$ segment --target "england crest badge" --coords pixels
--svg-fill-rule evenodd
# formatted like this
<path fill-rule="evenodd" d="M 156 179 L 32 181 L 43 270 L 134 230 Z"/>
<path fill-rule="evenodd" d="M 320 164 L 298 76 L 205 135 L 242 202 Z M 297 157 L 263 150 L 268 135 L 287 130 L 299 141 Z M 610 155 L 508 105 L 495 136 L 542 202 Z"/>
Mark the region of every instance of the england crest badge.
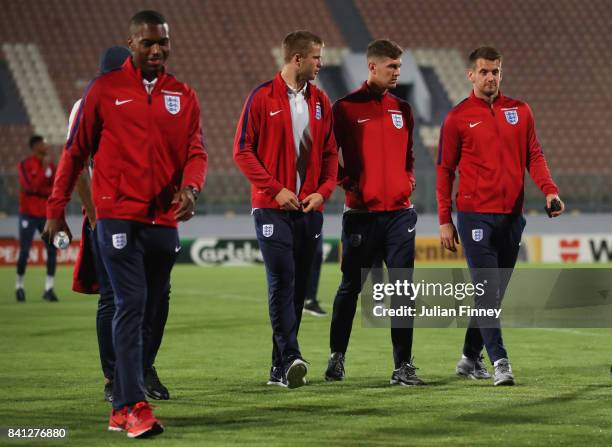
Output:
<path fill-rule="evenodd" d="M 484 235 L 483 229 L 473 229 L 472 232 L 472 237 L 475 242 L 478 242 L 482 240 L 483 238 L 483 233 Z"/>
<path fill-rule="evenodd" d="M 126 233 L 118 233 L 112 235 L 112 244 L 114 248 L 119 250 L 124 248 L 127 244 L 127 237 Z"/>
<path fill-rule="evenodd" d="M 394 114 L 391 114 L 392 121 L 394 125 L 397 129 L 401 129 L 403 126 L 403 116 L 400 114 L 392 113 Z"/>
<path fill-rule="evenodd" d="M 164 95 L 165 106 L 167 111 L 171 114 L 175 115 L 179 113 L 181 105 L 180 104 L 180 97 L 178 96 L 168 95 Z"/>
<path fill-rule="evenodd" d="M 322 116 L 322 112 L 321 105 L 319 102 L 317 102 L 315 108 L 315 117 L 317 120 L 321 120 Z"/>
<path fill-rule="evenodd" d="M 268 238 L 272 236 L 274 231 L 274 225 L 272 224 L 264 224 L 262 227 L 262 232 L 263 236 Z"/>
<path fill-rule="evenodd" d="M 512 125 L 516 125 L 519 121 L 518 111 L 516 109 L 512 110 L 504 110 L 505 117 L 508 123 Z"/>

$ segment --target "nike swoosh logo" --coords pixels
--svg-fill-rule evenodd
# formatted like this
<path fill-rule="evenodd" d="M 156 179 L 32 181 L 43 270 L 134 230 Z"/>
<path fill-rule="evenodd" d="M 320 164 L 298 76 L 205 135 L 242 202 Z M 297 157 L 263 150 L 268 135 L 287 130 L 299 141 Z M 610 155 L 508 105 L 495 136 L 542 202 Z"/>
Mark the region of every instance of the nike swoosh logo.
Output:
<path fill-rule="evenodd" d="M 369 118 L 365 119 L 358 119 L 357 122 L 359 124 L 366 122 L 370 120 Z"/>
<path fill-rule="evenodd" d="M 122 100 L 116 99 L 115 104 L 115 105 L 119 106 L 129 102 L 133 101 L 133 99 Z"/>
<path fill-rule="evenodd" d="M 410 233 L 414 232 L 416 227 L 411 227 L 413 228 L 408 228 L 408 232 Z"/>
<path fill-rule="evenodd" d="M 282 109 L 274 112 L 270 112 L 270 114 L 269 112 L 270 116 L 274 116 L 282 111 Z"/>
<path fill-rule="evenodd" d="M 483 121 L 481 121 L 476 123 L 471 123 L 469 124 L 470 128 L 476 127 L 478 125 Z"/>
<path fill-rule="evenodd" d="M 181 246 L 177 246 L 176 248 L 175 246 L 175 252 L 179 252 L 181 250 Z"/>
<path fill-rule="evenodd" d="M 315 239 L 318 239 L 319 238 L 321 234 L 320 233 L 315 235 Z"/>

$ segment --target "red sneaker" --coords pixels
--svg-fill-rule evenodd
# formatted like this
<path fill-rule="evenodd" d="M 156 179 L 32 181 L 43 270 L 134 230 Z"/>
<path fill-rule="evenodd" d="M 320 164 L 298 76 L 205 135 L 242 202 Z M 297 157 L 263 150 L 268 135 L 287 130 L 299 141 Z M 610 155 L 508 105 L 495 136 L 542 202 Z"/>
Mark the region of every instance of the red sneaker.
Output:
<path fill-rule="evenodd" d="M 147 401 L 142 401 L 137 403 L 136 403 L 128 413 L 127 418 L 126 428 L 128 432 L 128 437 L 135 438 L 154 436 L 162 433 L 164 429 L 158 419 L 153 415 L 152 408 Z"/>
<path fill-rule="evenodd" d="M 127 421 L 128 412 L 128 408 L 127 406 L 119 410 L 113 409 L 110 416 L 108 426 L 108 431 L 115 431 L 120 432 L 125 430 Z"/>

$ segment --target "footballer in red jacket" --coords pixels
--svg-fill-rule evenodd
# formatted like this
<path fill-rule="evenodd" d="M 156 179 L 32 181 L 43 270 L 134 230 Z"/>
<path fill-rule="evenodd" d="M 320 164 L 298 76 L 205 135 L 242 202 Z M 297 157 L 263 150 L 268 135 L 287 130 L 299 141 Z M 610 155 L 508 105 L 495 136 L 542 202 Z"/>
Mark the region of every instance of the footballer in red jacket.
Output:
<path fill-rule="evenodd" d="M 17 263 L 16 298 L 19 303 L 25 301 L 24 278 L 31 245 L 36 231 L 43 232 L 46 219 L 46 210 L 47 200 L 51 192 L 56 170 L 56 166 L 51 160 L 48 146 L 41 135 L 34 135 L 30 138 L 29 145 L 32 154 L 20 162 L 18 166 L 18 176 L 20 188 L 19 211 L 19 233 L 20 249 Z M 46 262 L 47 272 L 43 299 L 52 302 L 58 301 L 53 289 L 56 266 L 56 248 L 45 240 L 47 256 Z"/>
<path fill-rule="evenodd" d="M 386 264 L 391 269 L 410 269 L 414 266 L 415 234 L 417 215 L 409 199 L 415 186 L 413 146 L 413 115 L 409 103 L 391 94 L 389 90 L 395 88 L 400 74 L 402 48 L 391 40 L 382 39 L 371 42 L 367 49 L 368 79 L 359 89 L 336 102 L 334 106 L 334 129 L 341 159 L 338 179 L 346 194 L 342 236 L 342 281 L 335 296 L 330 333 L 330 357 L 325 375 L 326 380 L 343 380 L 345 375 L 344 362 L 362 282 L 362 269 L 371 269 L 381 250 Z M 389 382 L 393 385 L 423 385 L 422 379 L 418 378 L 411 360 L 413 331 L 412 324 L 396 324 L 392 322 L 391 335 L 393 348 L 394 368 Z"/>
<path fill-rule="evenodd" d="M 64 209 L 86 160 L 91 156 L 93 161 L 92 192 L 96 215 L 96 230 L 101 256 L 114 289 L 116 306 L 113 324 L 113 340 L 115 351 L 115 373 L 113 385 L 113 407 L 108 426 L 113 431 L 127 431 L 129 437 L 143 437 L 159 434 L 164 430 L 146 401 L 143 386 L 143 348 L 152 334 L 143 334 L 143 320 L 155 316 L 167 290 L 171 271 L 180 246 L 176 222 L 190 219 L 194 213 L 196 196 L 203 186 L 207 164 L 207 156 L 204 150 L 198 100 L 194 91 L 165 71 L 164 65 L 171 49 L 168 24 L 162 15 L 154 11 L 141 11 L 131 18 L 128 45 L 132 54 L 119 69 L 101 75 L 91 83 L 84 97 L 62 155 L 47 212 L 47 233 L 50 238 L 61 229 L 67 230 L 64 215 Z"/>
<path fill-rule="evenodd" d="M 304 386 L 307 367 L 303 360 L 297 338 L 307 286 L 307 281 L 323 222 L 322 210 L 324 201 L 329 198 L 335 186 L 337 171 L 337 149 L 333 133 L 331 105 L 327 95 L 311 83 L 321 68 L 322 39 L 307 31 L 297 31 L 287 35 L 282 42 L 285 65 L 275 78 L 257 87 L 247 99 L 237 126 L 234 148 L 234 160 L 251 184 L 253 213 L 257 237 L 267 270 L 270 320 L 273 332 L 272 364 L 268 384 L 292 388 Z"/>
<path fill-rule="evenodd" d="M 526 169 L 544 195 L 552 218 L 562 214 L 565 207 L 558 195 L 558 189 L 552 179 L 540 144 L 536 135 L 533 114 L 527 103 L 507 97 L 499 90 L 502 77 L 502 56 L 495 48 L 481 47 L 470 53 L 468 76 L 474 87 L 470 96 L 451 110 L 445 120 L 441 130 L 437 163 L 437 195 L 441 243 L 447 250 L 456 251 L 456 244 L 461 240 L 473 281 L 487 283 L 487 292 L 481 297 L 476 297 L 476 306 L 483 308 L 498 308 L 516 262 L 525 222 L 523 215 L 524 175 Z M 463 354 L 456 367 L 457 375 L 478 379 L 491 378 L 482 360 L 481 353 L 484 346 L 494 367 L 494 385 L 513 385 L 514 377 L 502 337 L 499 318 L 472 318 L 466 333 Z M 451 217 L 453 184 L 457 168 L 459 172 L 459 183 L 455 200 L 458 213 L 458 234 Z"/>

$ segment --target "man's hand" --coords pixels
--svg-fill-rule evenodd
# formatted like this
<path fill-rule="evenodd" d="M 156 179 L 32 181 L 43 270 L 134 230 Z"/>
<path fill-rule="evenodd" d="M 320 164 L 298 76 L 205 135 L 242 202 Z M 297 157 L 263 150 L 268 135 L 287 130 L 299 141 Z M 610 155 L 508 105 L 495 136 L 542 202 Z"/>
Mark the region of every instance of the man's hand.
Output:
<path fill-rule="evenodd" d="M 556 217 L 562 214 L 565 210 L 565 205 L 563 201 L 561 200 L 557 194 L 550 194 L 546 195 L 546 207 L 550 209 L 553 200 L 557 199 L 560 204 L 561 208 L 560 210 L 556 211 L 552 211 L 550 215 L 552 217 Z"/>
<path fill-rule="evenodd" d="M 440 237 L 441 245 L 448 250 L 454 252 L 458 251 L 457 250 L 456 244 L 459 244 L 459 240 L 457 231 L 453 223 L 452 222 L 440 225 Z"/>
<path fill-rule="evenodd" d="M 301 205 L 296 195 L 291 191 L 284 187 L 275 197 L 275 199 L 280 206 L 282 210 L 292 211 L 299 210 Z"/>
<path fill-rule="evenodd" d="M 172 201 L 172 204 L 178 204 L 178 208 L 175 212 L 175 217 L 177 221 L 186 221 L 192 218 L 195 214 L 195 205 L 196 199 L 193 193 L 190 188 L 185 188 L 176 193 Z"/>
<path fill-rule="evenodd" d="M 96 222 L 96 218 L 95 209 L 87 208 L 86 206 L 85 211 L 85 213 L 87 217 L 91 230 L 95 229 Z"/>
<path fill-rule="evenodd" d="M 41 238 L 49 244 L 52 245 L 56 234 L 61 231 L 66 232 L 71 242 L 73 237 L 64 217 L 56 219 L 47 219 L 44 228 Z"/>
<path fill-rule="evenodd" d="M 315 211 L 320 208 L 324 201 L 323 196 L 319 193 L 312 193 L 303 200 L 302 204 L 304 213 L 307 213 L 311 211 Z"/>

